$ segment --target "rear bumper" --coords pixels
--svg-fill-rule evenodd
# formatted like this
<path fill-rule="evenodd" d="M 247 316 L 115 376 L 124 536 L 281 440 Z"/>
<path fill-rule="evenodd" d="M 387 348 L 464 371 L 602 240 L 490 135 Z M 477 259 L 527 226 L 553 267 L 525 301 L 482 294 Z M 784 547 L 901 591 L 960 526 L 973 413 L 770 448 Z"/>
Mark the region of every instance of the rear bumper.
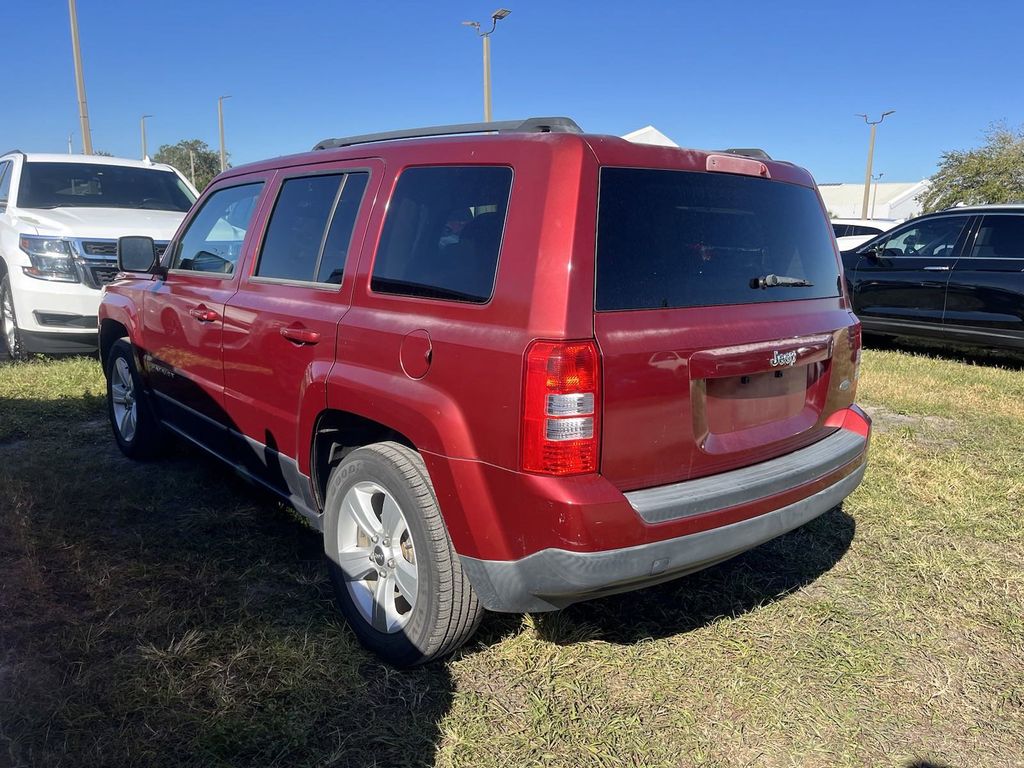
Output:
<path fill-rule="evenodd" d="M 576 547 L 546 546 L 519 558 L 491 559 L 460 551 L 460 560 L 483 605 L 492 611 L 529 612 L 555 610 L 580 601 L 650 585 L 709 567 L 797 528 L 840 504 L 858 486 L 865 472 L 870 431 L 869 418 L 855 406 L 839 412 L 829 421 L 838 428 L 832 435 L 807 448 L 759 464 L 710 477 L 617 495 L 625 508 L 613 517 L 631 516 L 633 524 L 611 526 L 611 515 L 587 515 L 585 505 L 580 516 L 590 521 L 589 529 L 631 530 L 644 537 L 641 541 L 619 541 L 617 546 Z"/>
<path fill-rule="evenodd" d="M 859 484 L 866 469 L 865 461 L 856 470 L 831 486 L 795 503 L 736 523 L 671 539 L 621 549 L 598 552 L 574 552 L 558 549 L 547 549 L 515 561 L 492 561 L 462 556 L 461 562 L 483 605 L 490 610 L 508 612 L 536 612 L 556 610 L 576 602 L 635 589 L 673 579 L 711 566 L 762 544 L 801 526 L 840 504 Z"/>

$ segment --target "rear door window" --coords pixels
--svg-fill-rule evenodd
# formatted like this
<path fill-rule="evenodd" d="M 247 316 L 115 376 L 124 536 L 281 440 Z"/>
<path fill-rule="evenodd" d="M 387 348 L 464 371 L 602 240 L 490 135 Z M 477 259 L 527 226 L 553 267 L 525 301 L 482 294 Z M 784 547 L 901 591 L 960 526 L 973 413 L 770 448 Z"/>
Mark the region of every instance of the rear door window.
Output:
<path fill-rule="evenodd" d="M 374 265 L 371 286 L 375 292 L 486 304 L 492 293 L 512 181 L 512 170 L 507 167 L 471 166 L 411 167 L 400 176 L 389 205 Z"/>
<path fill-rule="evenodd" d="M 260 278 L 276 280 L 340 284 L 358 209 L 368 180 L 368 172 L 311 175 L 288 179 L 283 182 L 268 224 L 255 274 Z"/>
<path fill-rule="evenodd" d="M 1024 216 L 1012 215 L 989 215 L 984 218 L 970 255 L 974 258 L 1024 259 Z"/>
<path fill-rule="evenodd" d="M 839 267 L 827 219 L 813 188 L 731 174 L 606 167 L 602 169 L 598 221 L 596 309 L 601 310 L 630 310 L 758 303 L 839 296 Z"/>

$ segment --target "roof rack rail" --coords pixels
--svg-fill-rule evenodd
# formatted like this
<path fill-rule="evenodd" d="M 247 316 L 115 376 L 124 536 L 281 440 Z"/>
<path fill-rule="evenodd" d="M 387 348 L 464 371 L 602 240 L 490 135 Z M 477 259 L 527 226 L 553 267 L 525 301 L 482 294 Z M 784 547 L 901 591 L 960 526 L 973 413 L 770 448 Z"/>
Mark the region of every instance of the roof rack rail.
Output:
<path fill-rule="evenodd" d="M 762 149 L 756 148 L 729 148 L 719 151 L 726 153 L 763 160 L 772 160 L 771 156 Z"/>
<path fill-rule="evenodd" d="M 533 117 L 523 120 L 493 122 L 468 123 L 408 129 L 338 138 L 326 139 L 314 146 L 314 151 L 390 140 L 479 133 L 582 133 L 582 129 L 569 117 Z"/>

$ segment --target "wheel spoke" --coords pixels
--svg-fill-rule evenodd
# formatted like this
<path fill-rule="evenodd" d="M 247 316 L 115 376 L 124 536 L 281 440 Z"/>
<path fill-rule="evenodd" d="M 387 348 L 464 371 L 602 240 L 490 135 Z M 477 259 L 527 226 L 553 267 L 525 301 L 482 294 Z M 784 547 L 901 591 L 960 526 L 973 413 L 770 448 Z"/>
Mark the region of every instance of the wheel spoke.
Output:
<path fill-rule="evenodd" d="M 396 501 L 388 493 L 384 499 L 381 520 L 384 534 L 396 544 L 405 528 L 404 520 L 400 509 Z"/>
<path fill-rule="evenodd" d="M 127 433 L 128 428 L 131 416 L 131 408 L 125 408 L 124 413 L 120 416 L 119 429 L 122 437 L 129 440 Z"/>
<path fill-rule="evenodd" d="M 390 625 L 397 615 L 394 603 L 394 590 L 395 584 L 393 575 L 378 576 L 374 592 L 373 613 L 371 623 L 374 628 L 381 632 L 388 632 Z"/>
<path fill-rule="evenodd" d="M 342 504 L 342 514 L 348 515 L 358 526 L 368 538 L 379 537 L 381 533 L 381 524 L 372 507 L 372 495 L 354 486 L 346 495 Z"/>
<path fill-rule="evenodd" d="M 127 413 L 128 417 L 127 422 L 127 430 L 124 436 L 127 441 L 133 439 L 136 428 L 136 411 L 135 407 L 127 407 Z"/>
<path fill-rule="evenodd" d="M 121 405 L 125 405 L 127 401 L 127 393 L 122 384 L 116 382 L 112 382 L 111 387 L 111 398 L 114 403 Z"/>
<path fill-rule="evenodd" d="M 395 560 L 394 576 L 398 589 L 401 594 L 410 605 L 414 607 L 417 595 L 418 575 L 416 565 L 407 561 L 404 557 L 398 556 Z"/>
<path fill-rule="evenodd" d="M 359 581 L 365 579 L 369 573 L 375 570 L 370 559 L 370 550 L 365 548 L 353 548 L 336 554 L 335 561 L 342 571 L 347 581 Z"/>
<path fill-rule="evenodd" d="M 122 357 L 117 362 L 116 369 L 118 376 L 125 391 L 129 393 L 133 390 L 133 384 L 130 372 L 126 363 Z"/>

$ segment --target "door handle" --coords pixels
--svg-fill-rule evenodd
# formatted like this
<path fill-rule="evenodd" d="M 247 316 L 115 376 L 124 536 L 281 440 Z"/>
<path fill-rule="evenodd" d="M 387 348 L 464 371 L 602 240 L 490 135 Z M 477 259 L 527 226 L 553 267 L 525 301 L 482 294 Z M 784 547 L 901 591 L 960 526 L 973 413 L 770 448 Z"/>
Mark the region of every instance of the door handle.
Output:
<path fill-rule="evenodd" d="M 926 266 L 922 268 L 925 271 L 939 272 L 943 272 L 950 271 L 951 268 L 948 266 Z"/>
<path fill-rule="evenodd" d="M 202 304 L 189 310 L 189 314 L 200 322 L 206 323 L 215 321 L 219 319 L 219 314 L 214 310 L 212 310 Z"/>
<path fill-rule="evenodd" d="M 291 327 L 280 327 L 280 334 L 288 340 L 298 344 L 307 344 L 312 345 L 318 343 L 320 339 L 320 333 L 316 331 L 302 327 L 289 326 Z"/>

